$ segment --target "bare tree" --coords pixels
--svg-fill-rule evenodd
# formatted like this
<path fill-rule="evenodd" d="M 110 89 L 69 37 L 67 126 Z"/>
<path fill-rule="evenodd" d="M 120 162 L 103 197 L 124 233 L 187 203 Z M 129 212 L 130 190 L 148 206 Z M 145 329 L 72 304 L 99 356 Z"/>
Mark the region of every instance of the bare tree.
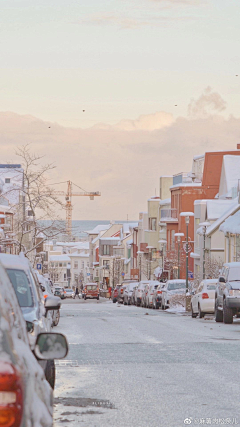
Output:
<path fill-rule="evenodd" d="M 41 161 L 43 157 L 31 152 L 30 147 L 30 143 L 17 148 L 16 153 L 20 160 L 22 168 L 15 171 L 20 174 L 19 185 L 16 185 L 2 194 L 2 197 L 11 198 L 11 194 L 18 192 L 18 196 L 15 200 L 15 203 L 11 205 L 14 213 L 13 230 L 14 239 L 17 253 L 24 251 L 27 257 L 31 253 L 31 258 L 35 257 L 37 250 L 43 242 L 65 232 L 65 224 L 61 223 L 59 218 L 56 214 L 56 208 L 64 208 L 63 203 L 58 198 L 55 190 L 49 183 L 49 173 L 56 167 L 50 163 L 41 165 Z M 47 225 L 42 223 L 41 220 L 48 220 Z"/>

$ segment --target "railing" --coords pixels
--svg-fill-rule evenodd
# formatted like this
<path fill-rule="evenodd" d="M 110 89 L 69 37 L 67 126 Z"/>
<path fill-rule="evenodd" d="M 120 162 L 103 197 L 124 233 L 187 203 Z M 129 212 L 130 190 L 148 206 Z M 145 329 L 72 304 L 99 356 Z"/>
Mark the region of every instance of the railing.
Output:
<path fill-rule="evenodd" d="M 169 208 L 171 209 L 162 209 L 161 212 L 161 221 L 174 221 L 178 220 L 178 210 L 174 208 Z"/>

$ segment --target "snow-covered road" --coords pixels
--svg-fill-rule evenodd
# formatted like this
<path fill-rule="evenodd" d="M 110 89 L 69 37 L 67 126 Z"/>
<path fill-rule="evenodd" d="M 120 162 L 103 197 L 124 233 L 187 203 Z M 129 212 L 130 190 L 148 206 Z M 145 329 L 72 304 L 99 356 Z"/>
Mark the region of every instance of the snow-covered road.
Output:
<path fill-rule="evenodd" d="M 110 301 L 101 301 L 65 300 L 62 305 L 60 324 L 53 330 L 65 333 L 68 338 L 70 349 L 67 359 L 57 363 L 57 378 L 55 394 L 55 427 L 65 426 L 108 427 L 177 427 L 184 426 L 184 420 L 188 417 L 192 425 L 240 425 L 240 319 L 236 319 L 233 325 L 217 324 L 210 316 L 206 319 L 193 319 L 189 316 L 114 304 Z"/>

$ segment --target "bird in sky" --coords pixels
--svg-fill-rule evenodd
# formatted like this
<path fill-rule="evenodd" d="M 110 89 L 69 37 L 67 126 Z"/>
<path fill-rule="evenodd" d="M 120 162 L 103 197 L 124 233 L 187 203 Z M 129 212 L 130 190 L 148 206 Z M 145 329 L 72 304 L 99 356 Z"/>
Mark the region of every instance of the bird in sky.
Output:
<path fill-rule="evenodd" d="M 85 110 L 82 111 L 85 112 Z"/>
<path fill-rule="evenodd" d="M 235 76 L 238 77 L 238 75 Z"/>
<path fill-rule="evenodd" d="M 48 128 L 50 129 L 52 127 L 49 126 Z"/>
<path fill-rule="evenodd" d="M 177 107 L 177 104 L 174 106 Z"/>

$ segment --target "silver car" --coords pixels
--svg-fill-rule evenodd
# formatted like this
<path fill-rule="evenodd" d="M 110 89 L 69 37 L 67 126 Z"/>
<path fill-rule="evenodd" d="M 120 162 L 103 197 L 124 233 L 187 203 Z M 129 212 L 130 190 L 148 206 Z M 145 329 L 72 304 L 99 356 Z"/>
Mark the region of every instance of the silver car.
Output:
<path fill-rule="evenodd" d="M 0 412 L 1 425 L 20 427 L 30 426 L 49 427 L 53 424 L 52 389 L 45 378 L 44 372 L 36 359 L 29 346 L 26 324 L 19 306 L 15 291 L 4 268 L 0 265 L 0 333 L 1 335 L 0 352 L 1 399 Z M 44 349 L 46 356 L 42 354 L 43 346 L 48 340 L 58 342 L 61 337 L 62 347 L 61 356 L 58 351 L 54 351 L 54 355 L 60 358 L 64 357 L 67 352 L 66 341 L 64 337 L 59 334 L 46 333 L 38 335 L 35 346 L 32 351 L 38 351 L 38 357 L 42 359 L 47 356 L 47 350 L 46 345 Z M 23 294 L 24 286 L 19 287 L 19 292 Z M 27 327 L 32 328 L 33 324 L 29 323 Z M 53 357 L 53 351 L 51 350 L 51 357 Z M 29 294 L 25 298 L 31 298 Z"/>
<path fill-rule="evenodd" d="M 32 328 L 29 332 L 29 340 L 32 351 L 34 348 L 36 343 L 36 339 L 39 333 L 51 331 L 52 316 L 49 313 L 51 308 L 52 310 L 59 309 L 61 304 L 61 300 L 55 297 L 51 298 L 44 298 L 41 290 L 27 258 L 22 255 L 24 254 L 18 255 L 0 254 L 0 261 L 3 265 L 13 286 L 15 292 L 25 320 L 33 324 Z M 45 371 L 46 378 L 52 387 L 54 389 L 55 381 L 55 369 L 54 360 L 39 360 L 39 363 Z"/>

